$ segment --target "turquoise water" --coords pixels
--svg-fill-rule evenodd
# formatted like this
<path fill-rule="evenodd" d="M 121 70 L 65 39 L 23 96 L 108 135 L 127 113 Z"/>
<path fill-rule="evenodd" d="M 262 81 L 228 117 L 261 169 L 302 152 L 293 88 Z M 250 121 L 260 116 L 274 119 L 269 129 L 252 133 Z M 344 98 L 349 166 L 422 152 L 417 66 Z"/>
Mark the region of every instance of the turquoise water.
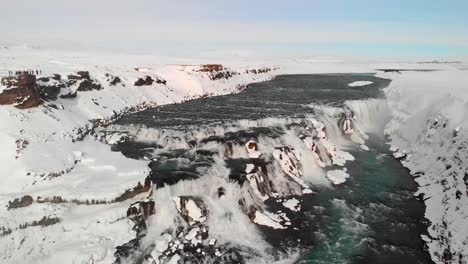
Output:
<path fill-rule="evenodd" d="M 421 239 L 420 234 L 425 233 L 426 227 L 423 221 L 424 209 L 424 204 L 412 195 L 417 187 L 411 175 L 397 160 L 393 159 L 383 138 L 374 137 L 367 143 L 372 151 L 365 151 L 358 148 L 349 150 L 356 159 L 347 163 L 348 172 L 351 176 L 346 184 L 332 189 L 322 188 L 317 195 L 308 201 L 306 206 L 309 211 L 321 210 L 323 215 L 319 220 L 321 229 L 317 246 L 305 257 L 298 263 L 432 263 Z"/>

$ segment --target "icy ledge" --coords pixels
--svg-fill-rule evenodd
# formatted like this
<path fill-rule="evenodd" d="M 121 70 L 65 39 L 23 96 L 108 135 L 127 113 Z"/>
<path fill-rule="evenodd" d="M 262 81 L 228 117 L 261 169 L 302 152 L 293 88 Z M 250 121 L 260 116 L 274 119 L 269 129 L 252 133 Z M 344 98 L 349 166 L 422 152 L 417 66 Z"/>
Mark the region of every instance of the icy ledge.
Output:
<path fill-rule="evenodd" d="M 391 139 L 390 143 L 396 155 L 411 172 L 420 187 L 416 195 L 423 196 L 426 207 L 425 217 L 431 222 L 427 234 L 422 237 L 426 242 L 433 261 L 437 263 L 466 263 L 468 256 L 468 154 L 466 150 L 468 146 L 468 109 L 467 100 L 468 74 L 464 71 L 450 70 L 452 71 L 438 71 L 429 73 L 413 72 L 382 76 L 394 79 L 385 91 L 392 116 L 391 122 L 387 125 L 386 132 Z"/>

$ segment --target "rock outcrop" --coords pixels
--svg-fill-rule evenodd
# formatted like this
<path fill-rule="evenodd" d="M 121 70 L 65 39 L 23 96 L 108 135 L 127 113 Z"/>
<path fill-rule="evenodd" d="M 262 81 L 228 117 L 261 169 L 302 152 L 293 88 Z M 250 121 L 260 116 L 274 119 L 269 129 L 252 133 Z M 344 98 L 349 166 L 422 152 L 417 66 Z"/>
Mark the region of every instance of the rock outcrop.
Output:
<path fill-rule="evenodd" d="M 26 109 L 38 106 L 43 103 L 36 89 L 36 79 L 35 75 L 29 74 L 20 74 L 22 75 L 7 77 L 3 77 L 1 80 L 1 85 L 7 87 L 0 92 L 0 105 L 12 105 L 20 109 Z"/>
<path fill-rule="evenodd" d="M 27 195 L 20 198 L 16 198 L 15 200 L 11 201 L 9 201 L 8 209 L 20 208 L 25 207 L 31 205 L 34 201 L 32 197 L 28 195 Z"/>
<path fill-rule="evenodd" d="M 68 83 L 67 81 L 68 86 L 71 86 L 77 84 L 78 86 L 77 91 L 86 91 L 97 90 L 101 90 L 102 88 L 101 84 L 96 81 L 90 77 L 90 75 L 88 71 L 78 71 L 75 76 L 75 74 L 68 75 Z"/>
<path fill-rule="evenodd" d="M 166 85 L 167 83 L 167 81 L 166 80 L 155 77 L 157 79 L 153 79 L 153 77 L 146 75 L 147 76 L 138 79 L 134 84 L 136 86 L 149 86 L 153 84 L 154 83 Z"/>
<path fill-rule="evenodd" d="M 342 113 L 342 115 L 338 122 L 338 125 L 340 129 L 343 134 L 350 134 L 354 133 L 354 129 L 355 125 L 354 123 L 353 114 L 349 111 L 345 111 L 347 112 Z"/>
<path fill-rule="evenodd" d="M 222 71 L 224 68 L 224 66 L 220 64 L 204 64 L 206 65 L 201 65 L 199 70 L 197 71 L 202 72 L 210 72 L 210 73 Z"/>
<path fill-rule="evenodd" d="M 116 86 L 118 84 L 122 83 L 122 79 L 121 81 L 120 77 L 112 75 L 113 74 L 106 73 L 105 75 L 110 86 Z"/>
<path fill-rule="evenodd" d="M 56 100 L 58 97 L 61 91 L 61 89 L 65 89 L 66 85 L 61 79 L 61 75 L 57 74 L 52 75 L 54 76 L 48 77 L 44 77 L 38 78 L 37 83 L 37 89 L 40 96 L 43 100 L 49 101 Z"/>

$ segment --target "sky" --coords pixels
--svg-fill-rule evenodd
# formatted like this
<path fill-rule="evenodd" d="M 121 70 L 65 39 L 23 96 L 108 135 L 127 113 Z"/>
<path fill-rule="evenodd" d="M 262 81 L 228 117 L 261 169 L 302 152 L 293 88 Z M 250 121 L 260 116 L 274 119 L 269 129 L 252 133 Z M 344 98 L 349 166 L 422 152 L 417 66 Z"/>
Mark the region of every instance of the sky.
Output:
<path fill-rule="evenodd" d="M 468 0 L 462 0 L 326 0 L 249 0 L 236 0 L 232 1 L 212 0 L 84 0 L 77 1 L 62 0 L 0 0 L 1 11 L 0 22 L 0 44 L 23 44 L 65 48 L 102 49 L 122 50 L 136 52 L 154 52 L 163 54 L 206 53 L 220 51 L 230 51 L 244 57 L 253 54 L 296 55 L 310 54 L 391 57 L 451 58 L 468 57 Z"/>

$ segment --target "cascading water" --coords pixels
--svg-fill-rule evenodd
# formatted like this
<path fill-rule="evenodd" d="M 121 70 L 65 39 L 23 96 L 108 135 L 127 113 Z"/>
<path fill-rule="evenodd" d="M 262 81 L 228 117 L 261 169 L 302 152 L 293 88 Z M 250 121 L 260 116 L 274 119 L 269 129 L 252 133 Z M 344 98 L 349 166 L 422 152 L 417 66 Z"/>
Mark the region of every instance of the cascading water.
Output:
<path fill-rule="evenodd" d="M 271 263 L 278 261 L 313 263 L 349 263 L 376 259 L 371 251 L 384 246 L 400 249 L 398 245 L 381 243 L 379 231 L 370 219 L 376 216 L 369 213 L 381 210 L 380 217 L 385 217 L 395 208 L 381 201 L 378 193 L 372 191 L 372 173 L 378 167 L 388 163 L 396 170 L 402 170 L 398 163 L 393 163 L 384 146 L 372 134 L 382 132 L 388 117 L 385 100 L 378 99 L 389 81 L 369 75 L 342 74 L 338 75 L 302 75 L 280 76 L 269 82 L 252 85 L 241 94 L 194 100 L 180 105 L 168 105 L 127 116 L 101 133 L 115 151 L 120 151 L 129 158 L 148 159 L 151 170 L 149 177 L 153 183 L 153 189 L 148 198 L 154 205 L 155 213 L 148 217 L 139 218 L 145 227 L 135 240 L 120 248 L 116 254 L 119 262 L 150 263 Z M 407 193 L 400 194 L 400 184 L 379 188 L 386 195 L 396 195 L 395 201 L 405 202 L 414 200 L 410 193 L 415 183 L 411 183 L 403 188 Z M 351 87 L 346 84 L 361 80 L 373 82 L 365 87 Z M 408 247 L 423 247 L 417 232 L 408 234 L 417 242 Z M 413 263 L 426 263 L 426 255 L 422 252 Z M 415 219 L 423 215 L 416 214 Z"/>

